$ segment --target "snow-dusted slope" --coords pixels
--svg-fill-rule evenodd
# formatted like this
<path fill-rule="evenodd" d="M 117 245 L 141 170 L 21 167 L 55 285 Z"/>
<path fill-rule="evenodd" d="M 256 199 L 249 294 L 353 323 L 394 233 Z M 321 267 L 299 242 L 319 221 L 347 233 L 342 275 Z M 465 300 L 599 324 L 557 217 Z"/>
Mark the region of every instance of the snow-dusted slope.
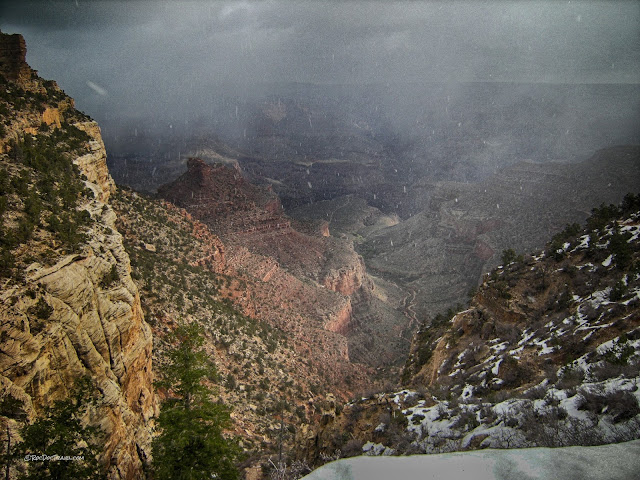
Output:
<path fill-rule="evenodd" d="M 394 392 L 369 393 L 347 404 L 328 419 L 309 451 L 334 458 L 365 454 L 379 456 L 415 454 L 442 454 L 456 451 L 489 448 L 500 449 L 605 445 L 640 439 L 640 196 L 628 195 L 621 206 L 602 206 L 594 210 L 585 230 L 574 224 L 555 236 L 544 252 L 520 257 L 513 251 L 502 252 L 505 265 L 494 270 L 478 288 L 468 309 L 426 320 L 414 338 L 402 381 L 407 388 Z"/>
<path fill-rule="evenodd" d="M 534 448 L 507 450 L 488 449 L 476 451 L 402 457 L 356 457 L 339 460 L 325 465 L 303 478 L 309 480 L 381 480 L 385 479 L 420 480 L 440 479 L 445 480 L 550 480 L 628 480 L 640 478 L 640 439 L 630 442 L 592 447 Z"/>

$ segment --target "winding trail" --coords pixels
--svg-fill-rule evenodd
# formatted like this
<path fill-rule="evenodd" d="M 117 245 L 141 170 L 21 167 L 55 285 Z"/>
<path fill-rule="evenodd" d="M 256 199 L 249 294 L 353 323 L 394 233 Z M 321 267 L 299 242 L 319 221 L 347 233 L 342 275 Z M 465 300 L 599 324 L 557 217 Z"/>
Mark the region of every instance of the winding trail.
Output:
<path fill-rule="evenodd" d="M 405 297 L 403 298 L 401 307 L 403 315 L 409 320 L 407 327 L 408 330 L 411 330 L 413 326 L 419 324 L 418 320 L 417 315 L 414 309 L 414 304 L 416 296 L 416 290 L 411 288 L 407 288 L 408 291 Z"/>
<path fill-rule="evenodd" d="M 329 228 L 331 228 L 331 224 L 334 216 L 337 211 L 348 206 L 351 203 L 352 199 L 352 195 L 348 195 L 347 197 L 346 195 L 346 202 L 340 205 L 336 206 L 336 207 L 332 212 L 331 210 L 330 216 L 328 221 L 329 225 Z"/>

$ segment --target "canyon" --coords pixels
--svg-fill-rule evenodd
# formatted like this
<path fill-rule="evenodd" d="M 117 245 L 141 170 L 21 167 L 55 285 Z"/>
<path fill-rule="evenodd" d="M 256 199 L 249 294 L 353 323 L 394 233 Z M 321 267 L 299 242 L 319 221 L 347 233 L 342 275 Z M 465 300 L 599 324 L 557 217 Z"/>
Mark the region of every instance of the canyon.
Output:
<path fill-rule="evenodd" d="M 391 308 L 384 309 L 374 291 L 374 284 L 366 275 L 364 263 L 348 241 L 331 236 L 324 223 L 316 222 L 294 222 L 285 214 L 278 197 L 269 186 L 255 186 L 245 179 L 239 166 L 209 165 L 198 159 L 189 159 L 187 172 L 171 183 L 160 187 L 157 194 L 183 208 L 217 234 L 225 245 L 227 265 L 247 277 L 247 291 L 241 300 L 244 311 L 296 335 L 309 336 L 309 331 L 320 345 L 309 344 L 305 349 L 311 355 L 322 353 L 323 361 L 334 358 L 327 370 L 335 369 L 333 364 L 352 361 L 374 367 L 396 363 L 408 346 L 396 340 L 394 322 L 402 324 L 403 318 L 400 313 L 390 314 Z M 359 340 L 364 336 L 371 338 L 366 349 L 361 349 Z M 337 369 L 332 378 L 345 378 Z M 389 330 L 385 332 L 380 326 L 383 321 Z M 355 356 L 351 353 L 352 345 L 356 345 Z"/>
<path fill-rule="evenodd" d="M 149 122 L 134 123 L 144 134 L 143 140 L 112 129 L 115 148 L 109 159 L 110 167 L 120 181 L 150 193 L 184 172 L 189 156 L 198 156 L 206 162 L 229 165 L 255 185 L 269 188 L 279 198 L 288 218 L 297 222 L 294 229 L 327 229 L 332 238 L 349 241 L 361 257 L 379 303 L 369 310 L 399 312 L 390 328 L 401 332 L 409 327 L 411 316 L 433 316 L 468 300 L 468 292 L 477 285 L 482 274 L 497 264 L 501 252 L 509 247 L 521 252 L 544 245 L 549 236 L 569 223 L 580 222 L 600 203 L 617 203 L 640 182 L 637 165 L 638 149 L 624 145 L 638 144 L 637 131 L 618 122 L 635 102 L 626 102 L 638 86 L 495 84 L 424 85 L 410 84 L 401 95 L 390 86 L 370 85 L 366 89 L 352 86 L 273 85 L 271 95 L 237 98 L 211 95 L 211 109 L 222 112 L 213 126 L 203 117 L 185 129 L 175 128 L 168 132 Z M 148 145 L 155 153 L 135 154 L 139 145 Z M 599 145 L 612 145 L 595 153 Z"/>
<path fill-rule="evenodd" d="M 402 389 L 373 392 L 346 403 L 342 409 L 328 412 L 316 438 L 299 451 L 310 463 L 317 457 L 346 457 L 363 454 L 375 456 L 433 454 L 465 450 L 590 445 L 625 442 L 637 439 L 640 414 L 639 392 L 637 387 L 640 340 L 638 253 L 640 196 L 628 195 L 619 207 L 602 205 L 588 218 L 586 228 L 574 225 L 557 234 L 544 250 L 508 258 L 484 277 L 466 309 L 424 320 L 415 336 L 402 376 Z M 341 433 L 345 431 L 352 433 L 347 440 Z"/>

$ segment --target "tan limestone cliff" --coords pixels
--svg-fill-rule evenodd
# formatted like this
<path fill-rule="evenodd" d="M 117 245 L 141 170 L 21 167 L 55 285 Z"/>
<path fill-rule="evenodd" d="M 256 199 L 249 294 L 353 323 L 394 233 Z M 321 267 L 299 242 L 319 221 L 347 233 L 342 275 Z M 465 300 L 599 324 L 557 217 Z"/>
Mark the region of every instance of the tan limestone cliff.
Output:
<path fill-rule="evenodd" d="M 106 152 L 98 124 L 93 121 L 76 123 L 75 126 L 81 130 L 85 131 L 93 139 L 89 142 L 90 152 L 82 156 L 75 159 L 74 162 L 87 177 L 90 184 L 98 185 L 98 189 L 93 191 L 101 202 L 108 202 L 109 196 L 115 192 L 115 184 L 108 171 L 106 160 Z"/>
<path fill-rule="evenodd" d="M 3 279 L 0 288 L 0 396 L 18 399 L 25 418 L 31 422 L 55 401 L 67 398 L 76 380 L 89 376 L 98 398 L 97 404 L 90 407 L 83 421 L 99 429 L 101 459 L 110 479 L 135 479 L 141 477 L 151 457 L 151 427 L 158 408 L 153 386 L 151 329 L 144 320 L 138 291 L 130 276 L 131 266 L 120 234 L 115 227 L 116 216 L 107 201 L 116 188 L 106 166 L 106 153 L 97 123 L 90 121 L 76 121 L 74 126 L 90 134 L 87 153 L 73 160 L 86 179 L 85 185 L 94 192 L 93 198 L 78 207 L 88 211 L 92 220 L 75 254 L 66 254 L 54 239 L 44 246 L 48 249 L 46 265 L 35 260 L 26 267 L 23 277 Z M 61 110 L 72 108 L 73 102 L 67 98 L 54 106 L 50 105 L 41 112 L 14 108 L 15 114 L 7 128 L 8 136 L 36 133 L 42 122 L 64 128 L 63 118 L 82 118 L 75 110 L 72 117 L 61 117 Z M 7 423 L 13 439 L 17 438 L 18 422 L 3 417 L 3 428 Z M 39 88 L 42 80 L 34 76 L 26 88 Z M 18 248 L 23 256 L 30 254 L 26 244 Z M 44 313 L 36 308 L 40 305 L 48 305 Z"/>
<path fill-rule="evenodd" d="M 129 259 L 124 249 L 121 236 L 114 227 L 115 215 L 108 205 L 95 201 L 91 208 L 98 221 L 90 232 L 88 244 L 81 255 L 67 255 L 48 269 L 34 262 L 27 271 L 25 285 L 4 290 L 0 297 L 0 330 L 4 339 L 0 356 L 1 382 L 14 398 L 22 399 L 28 416 L 32 418 L 53 401 L 66 397 L 75 379 L 89 375 L 99 391 L 100 399 L 87 422 L 99 426 L 105 437 L 102 458 L 104 464 L 110 465 L 109 476 L 115 479 L 135 479 L 141 475 L 143 466 L 150 458 L 150 419 L 156 414 L 157 404 L 153 390 L 151 356 L 152 344 L 151 331 L 143 318 L 138 291 L 131 279 Z M 39 299 L 43 299 L 53 310 L 45 323 L 30 312 Z M 115 265 L 119 279 L 106 286 L 104 279 Z M 28 290 L 37 292 L 34 299 L 27 294 Z"/>

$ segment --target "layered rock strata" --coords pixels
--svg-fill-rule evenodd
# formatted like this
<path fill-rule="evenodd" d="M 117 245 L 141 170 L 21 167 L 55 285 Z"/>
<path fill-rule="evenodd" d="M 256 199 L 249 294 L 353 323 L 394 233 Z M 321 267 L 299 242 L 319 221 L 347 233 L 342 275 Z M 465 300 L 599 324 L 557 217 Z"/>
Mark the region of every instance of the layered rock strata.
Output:
<path fill-rule="evenodd" d="M 75 208 L 87 211 L 91 219 L 83 231 L 83 237 L 70 254 L 52 237 L 37 233 L 41 246 L 47 252 L 33 252 L 35 260 L 28 264 L 23 276 L 3 280 L 0 298 L 0 395 L 18 400 L 23 417 L 30 421 L 42 414 L 54 402 L 68 397 L 76 380 L 88 376 L 99 401 L 89 407 L 83 422 L 97 428 L 102 447 L 101 462 L 111 479 L 140 479 L 151 457 L 151 420 L 157 412 L 157 402 L 153 389 L 151 330 L 144 320 L 138 291 L 130 276 L 131 266 L 120 234 L 115 227 L 116 216 L 108 202 L 115 188 L 106 166 L 106 154 L 98 126 L 92 121 L 73 121 L 85 117 L 72 109 L 73 102 L 58 89 L 54 82 L 46 82 L 33 75 L 26 82 L 21 72 L 26 71 L 24 40 L 0 35 L 1 72 L 8 82 L 18 82 L 23 91 L 41 94 L 49 89 L 59 100 L 48 102 L 41 112 L 15 106 L 5 136 L 19 138 L 42 129 L 42 123 L 65 128 L 67 122 L 90 135 L 85 154 L 72 159 L 84 179 L 85 187 L 94 192 Z M 4 428 L 15 440 L 19 426 L 15 417 L 1 417 Z M 22 258 L 29 258 L 29 243 L 18 246 L 17 253 Z"/>

